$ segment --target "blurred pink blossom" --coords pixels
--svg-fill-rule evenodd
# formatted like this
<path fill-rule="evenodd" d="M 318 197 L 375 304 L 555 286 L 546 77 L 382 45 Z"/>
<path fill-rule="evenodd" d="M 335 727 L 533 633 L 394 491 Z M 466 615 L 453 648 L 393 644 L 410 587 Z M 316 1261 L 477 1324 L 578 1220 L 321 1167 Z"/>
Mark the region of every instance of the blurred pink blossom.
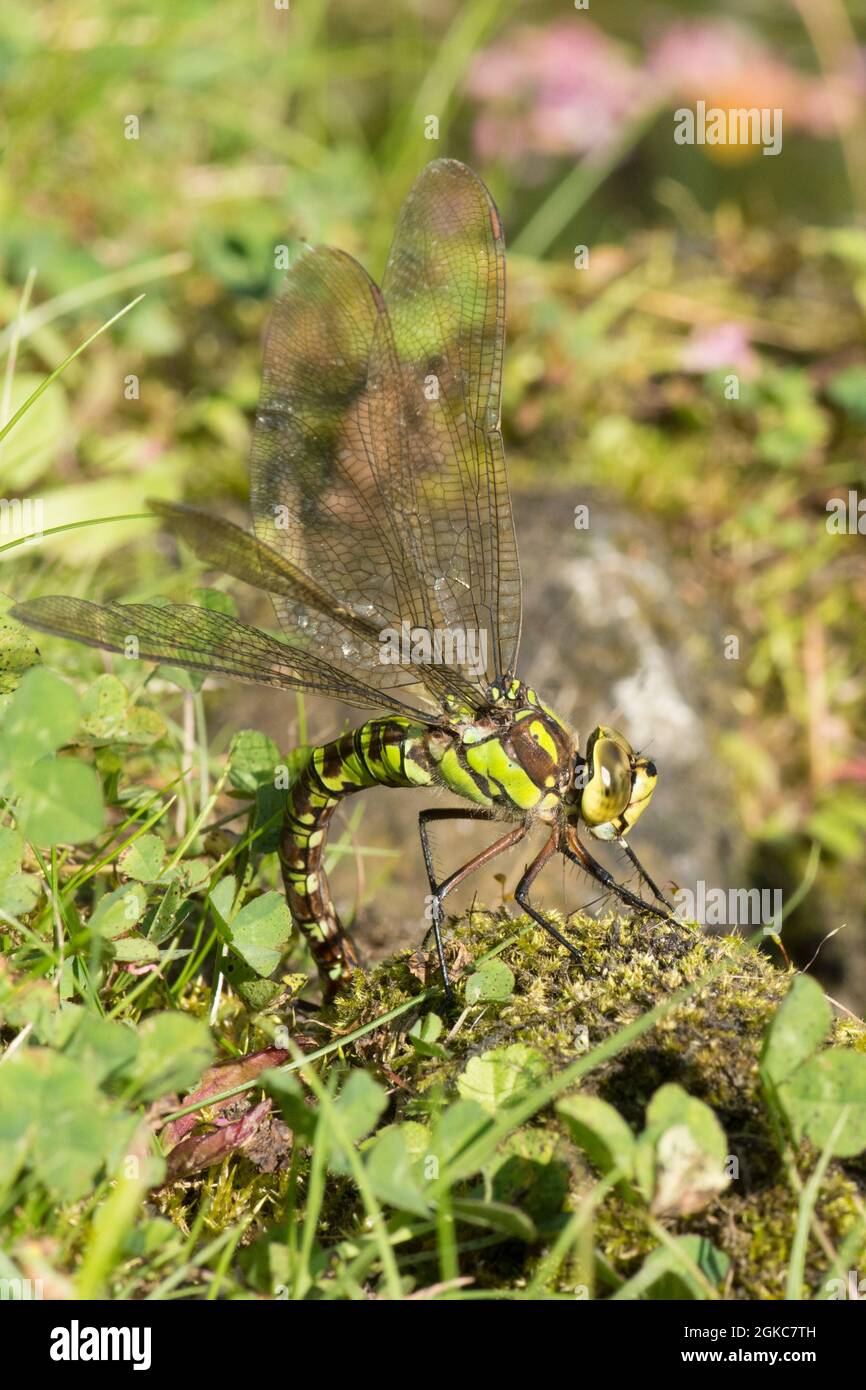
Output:
<path fill-rule="evenodd" d="M 481 157 L 514 159 L 529 154 L 584 154 L 608 144 L 638 111 L 647 99 L 648 81 L 622 47 L 584 19 L 540 28 L 522 27 L 477 56 L 468 76 L 468 91 L 484 106 L 474 131 L 475 144 Z"/>
<path fill-rule="evenodd" d="M 726 370 L 735 371 L 745 379 L 754 378 L 759 368 L 759 360 L 751 345 L 748 333 L 744 325 L 732 321 L 695 327 L 682 348 L 680 362 L 682 370 L 695 373 Z"/>
<path fill-rule="evenodd" d="M 467 80 L 468 91 L 481 107 L 473 135 L 479 156 L 526 162 L 528 156 L 584 155 L 607 147 L 643 110 L 704 100 L 709 108 L 782 108 L 784 127 L 826 137 L 854 123 L 862 113 L 866 91 L 866 66 L 858 49 L 851 52 L 845 68 L 824 77 L 792 66 L 745 25 L 723 18 L 671 23 L 648 48 L 642 63 L 583 16 L 542 27 L 521 26 L 476 57 Z"/>
<path fill-rule="evenodd" d="M 785 127 L 803 130 L 815 136 L 829 136 L 855 121 L 861 112 L 866 91 L 866 71 L 860 51 L 852 50 L 847 68 L 830 74 L 826 78 L 791 66 L 746 26 L 727 19 L 676 22 L 664 31 L 648 54 L 648 68 L 671 98 L 690 103 L 704 99 L 708 107 L 733 108 L 782 108 Z"/>

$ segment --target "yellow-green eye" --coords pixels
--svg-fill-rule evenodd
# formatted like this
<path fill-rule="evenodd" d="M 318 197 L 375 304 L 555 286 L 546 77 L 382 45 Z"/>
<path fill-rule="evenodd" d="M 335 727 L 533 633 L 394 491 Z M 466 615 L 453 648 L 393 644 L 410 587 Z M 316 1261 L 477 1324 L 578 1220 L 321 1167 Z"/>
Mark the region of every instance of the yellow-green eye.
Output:
<path fill-rule="evenodd" d="M 602 735 L 595 739 L 589 751 L 592 768 L 592 775 L 584 788 L 581 800 L 581 816 L 589 826 L 598 825 L 611 821 L 624 811 L 629 802 L 632 788 L 632 773 L 631 758 L 620 743 Z"/>
<path fill-rule="evenodd" d="M 655 764 L 645 758 L 640 758 L 635 761 L 632 792 L 629 803 L 622 816 L 623 833 L 631 828 L 649 804 L 658 776 Z"/>

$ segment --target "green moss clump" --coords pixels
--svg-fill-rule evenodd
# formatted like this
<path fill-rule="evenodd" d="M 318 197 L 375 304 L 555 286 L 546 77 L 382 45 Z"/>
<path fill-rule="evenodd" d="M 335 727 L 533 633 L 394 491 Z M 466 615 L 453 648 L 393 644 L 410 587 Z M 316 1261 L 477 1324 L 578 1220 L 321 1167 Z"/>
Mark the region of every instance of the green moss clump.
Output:
<path fill-rule="evenodd" d="M 673 1082 L 712 1107 L 727 1136 L 735 1175 L 727 1189 L 695 1217 L 665 1220 L 669 1231 L 707 1235 L 732 1260 L 725 1293 L 732 1297 L 771 1299 L 783 1296 L 798 1203 L 779 1152 L 759 1082 L 758 1060 L 765 1028 L 790 987 L 791 975 L 737 936 L 711 937 L 695 924 L 671 925 L 644 917 L 595 919 L 579 914 L 558 921 L 582 954 L 578 965 L 528 919 L 477 910 L 452 923 L 449 957 L 457 979 L 454 1005 L 446 1016 L 443 996 L 426 1001 L 346 1050 L 346 1061 L 374 1070 L 391 1090 L 392 1108 L 386 1122 L 427 1118 L 459 1094 L 457 1082 L 472 1057 L 519 1042 L 539 1052 L 549 1073 L 557 1072 L 686 985 L 700 980 L 721 963 L 728 967 L 619 1054 L 587 1075 L 579 1089 L 607 1100 L 639 1133 L 650 1097 L 662 1084 Z M 552 1232 L 563 1211 L 573 1210 L 598 1178 L 549 1106 L 509 1139 L 509 1151 L 492 1176 L 494 1194 L 530 1212 L 542 1231 Z M 354 1030 L 422 991 L 425 978 L 417 956 L 403 951 L 357 978 L 327 1016 L 339 1033 Z M 854 1226 L 866 1187 L 862 1159 L 830 1166 L 816 1211 L 821 1236 L 811 1242 L 805 1277 L 814 1290 L 830 1264 L 828 1253 Z M 609 1267 L 615 1280 L 630 1277 L 657 1242 L 635 1207 L 614 1191 L 596 1213 L 594 1237 L 600 1268 Z M 518 1259 L 513 1246 L 466 1264 L 478 1284 L 514 1285 L 530 1275 L 539 1251 L 523 1248 Z M 476 962 L 493 950 L 514 974 L 514 991 L 507 999 L 465 1004 L 465 986 Z M 431 1010 L 443 1015 L 445 1056 L 424 1055 L 413 1047 L 408 1031 Z M 848 1019 L 837 1024 L 835 1042 L 859 1049 L 866 1047 L 866 1029 Z M 816 1156 L 804 1150 L 796 1159 L 802 1173 L 810 1171 Z M 435 983 L 435 965 L 426 959 L 428 982 Z"/>

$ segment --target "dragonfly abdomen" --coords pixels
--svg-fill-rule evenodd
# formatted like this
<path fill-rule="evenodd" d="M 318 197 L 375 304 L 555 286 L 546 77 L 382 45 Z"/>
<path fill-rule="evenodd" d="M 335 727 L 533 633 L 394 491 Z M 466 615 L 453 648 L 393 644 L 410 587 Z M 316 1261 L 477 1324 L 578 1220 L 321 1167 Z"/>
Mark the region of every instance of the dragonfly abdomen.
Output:
<path fill-rule="evenodd" d="M 373 720 L 329 743 L 313 749 L 303 771 L 289 791 L 279 851 L 287 901 L 296 925 L 306 936 L 328 996 L 334 993 L 357 965 L 357 957 L 339 921 L 324 870 L 323 857 L 330 818 L 344 797 L 376 785 L 396 787 L 428 786 L 437 781 L 437 766 L 450 736 L 400 717 Z"/>

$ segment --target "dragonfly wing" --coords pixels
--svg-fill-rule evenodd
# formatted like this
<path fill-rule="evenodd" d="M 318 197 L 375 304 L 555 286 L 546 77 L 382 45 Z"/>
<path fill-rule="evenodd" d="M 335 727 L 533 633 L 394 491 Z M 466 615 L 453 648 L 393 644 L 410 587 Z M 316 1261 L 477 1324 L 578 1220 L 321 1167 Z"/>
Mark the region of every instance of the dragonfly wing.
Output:
<path fill-rule="evenodd" d="M 485 634 L 489 677 L 514 672 L 521 624 L 521 582 L 500 429 L 501 381 L 505 326 L 505 252 L 500 216 L 484 184 L 464 165 L 448 159 L 428 164 L 413 186 L 400 214 L 383 282 L 389 322 L 379 322 L 370 375 L 372 393 L 389 400 L 386 384 L 394 375 L 393 352 L 402 387 L 403 429 L 381 431 L 381 446 L 390 448 L 392 476 L 413 479 L 413 488 L 401 487 L 400 492 L 411 501 L 400 517 L 401 531 L 410 534 L 436 620 Z"/>
<path fill-rule="evenodd" d="M 261 542 L 394 645 L 404 632 L 432 632 L 442 614 L 435 600 L 435 575 L 424 575 L 415 533 L 423 526 L 414 473 L 394 439 L 404 431 L 402 388 L 394 355 L 380 346 L 391 341 L 387 313 L 380 291 L 353 258 L 324 246 L 305 253 L 293 267 L 272 317 L 264 354 L 262 388 L 251 453 L 251 500 L 255 532 Z M 393 683 L 396 667 L 381 664 L 381 645 L 372 653 L 356 641 L 343 642 L 338 625 L 320 611 L 314 615 L 282 594 L 274 600 L 281 623 L 289 635 L 310 618 L 322 653 L 355 669 L 360 663 L 372 684 Z M 449 693 L 472 701 L 475 679 L 464 675 L 458 663 L 424 663 L 422 654 L 402 676 L 423 685 L 436 697 Z M 380 344 L 374 378 L 370 371 L 374 342 Z M 403 523 L 408 514 L 419 517 L 409 528 Z"/>
<path fill-rule="evenodd" d="M 150 507 L 179 539 L 183 540 L 203 563 L 268 593 L 291 641 L 319 654 L 320 658 L 347 677 L 363 671 L 366 683 L 385 695 L 396 689 L 408 694 L 413 702 L 430 703 L 430 695 L 419 682 L 418 668 L 384 660 L 380 629 L 339 600 L 280 553 L 232 523 L 184 504 L 151 500 Z"/>
<path fill-rule="evenodd" d="M 319 656 L 299 645 L 288 645 L 225 614 L 190 605 L 104 604 L 61 596 L 47 596 L 20 603 L 11 610 L 11 616 L 32 627 L 136 659 L 156 661 L 223 675 L 253 683 L 285 689 L 301 689 L 331 695 L 365 709 L 382 706 L 406 713 L 427 723 L 436 717 L 430 710 L 415 709 L 334 668 Z"/>

